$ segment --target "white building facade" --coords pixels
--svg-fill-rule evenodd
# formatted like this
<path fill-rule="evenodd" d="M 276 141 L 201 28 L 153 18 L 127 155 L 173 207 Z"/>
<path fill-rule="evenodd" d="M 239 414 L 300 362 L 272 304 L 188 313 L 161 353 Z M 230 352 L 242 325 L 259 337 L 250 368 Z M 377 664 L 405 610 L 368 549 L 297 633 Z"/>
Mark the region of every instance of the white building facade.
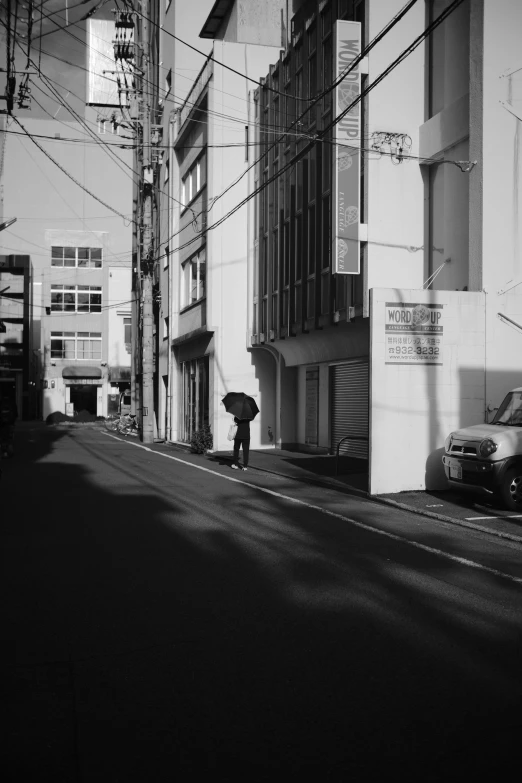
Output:
<path fill-rule="evenodd" d="M 273 355 L 276 367 L 275 396 L 276 445 L 335 453 L 336 448 L 367 463 L 372 494 L 445 486 L 440 456 L 447 433 L 459 426 L 484 421 L 508 389 L 520 384 L 519 344 L 522 338 L 520 248 L 520 88 L 522 84 L 518 34 L 522 25 L 522 7 L 514 0 L 465 0 L 454 8 L 445 0 L 416 3 L 360 64 L 363 91 L 447 9 L 448 17 L 365 97 L 360 106 L 360 132 L 348 154 L 360 156 L 360 193 L 359 214 L 360 273 L 340 275 L 332 261 L 332 214 L 340 209 L 339 194 L 335 194 L 327 146 L 344 144 L 339 125 L 325 137 L 320 133 L 333 119 L 326 95 L 314 112 L 301 121 L 302 138 L 264 156 L 251 187 L 270 181 L 290 161 L 296 165 L 278 178 L 282 184 L 259 197 L 255 215 L 259 227 L 249 253 L 255 284 L 251 299 L 252 351 Z M 338 23 L 360 24 L 362 50 L 388 25 L 405 4 L 378 0 L 357 3 L 308 1 L 294 4 L 293 38 L 270 70 L 258 97 L 260 130 L 276 125 L 282 97 L 273 90 L 283 83 L 289 96 L 313 97 L 332 84 L 333 39 Z M 426 317 L 426 326 L 407 327 L 407 319 Z"/>
<path fill-rule="evenodd" d="M 116 410 L 122 392 L 130 386 L 131 244 L 130 223 L 90 196 L 84 188 L 129 219 L 132 212 L 132 186 L 126 174 L 107 158 L 107 152 L 91 138 L 85 139 L 84 128 L 77 123 L 28 118 L 22 123 L 44 150 L 77 181 L 72 180 L 26 136 L 7 135 L 3 182 L 5 203 L 18 219 L 14 227 L 3 232 L 6 252 L 30 255 L 33 270 L 31 306 L 33 382 L 40 398 L 37 408 L 42 419 L 54 413 L 73 415 L 84 411 L 102 417 Z M 126 163 L 131 174 L 131 152 L 119 151 L 122 169 Z M 87 109 L 87 119 L 95 127 L 96 111 Z M 109 139 L 113 144 L 118 137 L 110 135 Z"/>
<path fill-rule="evenodd" d="M 281 39 L 280 12 L 285 3 L 270 3 L 262 10 L 263 26 L 251 26 L 248 40 L 242 39 L 234 2 L 220 8 L 211 1 L 184 15 L 182 5 L 173 0 L 163 19 L 163 31 L 175 30 L 177 37 L 189 41 L 201 31 L 194 44 L 202 51 L 209 48 L 207 39 L 213 40 L 211 58 L 199 57 L 197 77 L 187 84 L 180 74 L 191 61 L 183 44 L 169 39 L 167 31 L 162 34 L 160 86 L 165 78 L 162 143 L 165 150 L 158 180 L 160 194 L 157 229 L 158 245 L 157 287 L 160 294 L 156 324 L 157 410 L 158 435 L 170 441 L 189 444 L 194 433 L 208 425 L 214 438 L 214 449 L 230 447 L 226 437 L 231 419 L 220 402 L 228 391 L 243 391 L 255 397 L 262 414 L 251 424 L 252 447 L 273 446 L 274 419 L 263 416 L 263 410 L 273 412 L 273 385 L 258 367 L 267 363 L 265 357 L 254 358 L 249 352 L 248 299 L 250 269 L 248 265 L 249 227 L 247 206 L 240 206 L 249 193 L 248 171 L 257 153 L 252 126 L 253 99 L 249 87 L 255 85 L 279 51 Z M 180 110 L 173 111 L 168 97 L 177 96 L 184 85 L 186 98 Z M 255 3 L 241 4 L 250 13 L 255 10 Z M 256 40 L 249 38 L 256 29 Z M 277 4 L 278 15 L 271 13 Z"/>

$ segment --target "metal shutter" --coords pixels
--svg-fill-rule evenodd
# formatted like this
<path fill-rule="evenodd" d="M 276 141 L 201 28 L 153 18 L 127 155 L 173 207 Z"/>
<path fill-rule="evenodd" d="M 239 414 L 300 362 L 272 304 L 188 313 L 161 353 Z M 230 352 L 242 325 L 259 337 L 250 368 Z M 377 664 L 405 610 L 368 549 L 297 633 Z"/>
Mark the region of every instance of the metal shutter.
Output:
<path fill-rule="evenodd" d="M 344 364 L 330 366 L 330 389 L 331 443 L 332 453 L 336 453 L 338 443 L 344 437 L 351 435 L 364 436 L 368 439 L 369 431 L 369 368 L 367 358 Z M 364 459 L 368 459 L 368 440 L 364 441 L 346 441 L 341 445 L 340 453 Z"/>

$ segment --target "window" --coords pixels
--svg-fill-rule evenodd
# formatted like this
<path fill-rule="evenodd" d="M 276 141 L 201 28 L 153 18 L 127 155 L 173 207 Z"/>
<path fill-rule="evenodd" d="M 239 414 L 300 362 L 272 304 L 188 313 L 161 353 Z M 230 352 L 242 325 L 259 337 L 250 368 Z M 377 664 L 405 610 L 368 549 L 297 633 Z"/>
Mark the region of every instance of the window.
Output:
<path fill-rule="evenodd" d="M 51 249 L 51 265 L 61 267 L 97 268 L 101 268 L 102 264 L 102 248 L 76 247 L 67 247 L 53 246 Z"/>
<path fill-rule="evenodd" d="M 131 317 L 123 317 L 124 335 L 124 340 L 126 352 L 130 354 L 131 352 L 132 328 Z"/>
<path fill-rule="evenodd" d="M 102 356 L 102 337 L 100 332 L 51 332 L 51 358 L 57 359 L 82 360 L 101 360 Z"/>
<path fill-rule="evenodd" d="M 105 128 L 106 120 L 104 119 L 98 118 L 98 133 L 101 134 L 105 134 L 106 132 L 106 126 Z"/>
<path fill-rule="evenodd" d="M 182 179 L 181 192 L 181 201 L 184 206 L 186 206 L 193 200 L 200 190 L 203 184 L 204 172 L 202 169 L 204 165 L 204 159 L 202 155 L 193 165 Z"/>
<path fill-rule="evenodd" d="M 206 269 L 205 256 L 205 251 L 203 250 L 182 265 L 182 287 L 181 285 L 182 298 L 181 307 L 187 307 L 200 299 L 204 298 L 206 292 L 205 283 L 205 273 Z"/>
<path fill-rule="evenodd" d="M 169 246 L 167 245 L 164 250 L 164 269 L 167 269 L 169 266 L 169 261 L 170 253 Z"/>
<path fill-rule="evenodd" d="M 166 76 L 165 83 L 165 97 L 170 93 L 172 81 L 172 70 L 170 69 L 167 74 Z"/>
<path fill-rule="evenodd" d="M 101 312 L 102 289 L 101 286 L 69 286 L 55 284 L 51 286 L 51 312 L 58 312 L 98 313 Z"/>
<path fill-rule="evenodd" d="M 170 169 L 170 163 L 168 159 L 167 159 L 165 163 L 164 176 L 164 184 L 168 183 L 169 179 Z"/>
<path fill-rule="evenodd" d="M 163 323 L 163 339 L 168 339 L 169 335 L 169 317 L 165 317 Z"/>
<path fill-rule="evenodd" d="M 76 336 L 75 332 L 51 332 L 51 359 L 76 359 L 75 340 Z"/>

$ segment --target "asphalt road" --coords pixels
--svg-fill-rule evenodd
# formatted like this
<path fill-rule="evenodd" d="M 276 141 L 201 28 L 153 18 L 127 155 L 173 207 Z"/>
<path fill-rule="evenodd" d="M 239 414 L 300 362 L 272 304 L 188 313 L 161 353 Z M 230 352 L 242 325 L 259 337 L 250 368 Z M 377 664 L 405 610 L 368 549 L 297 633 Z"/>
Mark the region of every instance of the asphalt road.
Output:
<path fill-rule="evenodd" d="M 204 458 L 166 448 L 151 450 L 91 428 L 61 429 L 36 425 L 20 429 L 15 459 L 3 462 L 0 502 L 3 679 L 7 727 L 1 749 L 4 781 L 68 783 L 125 783 L 200 779 L 209 775 L 230 780 L 294 780 L 307 773 L 317 780 L 378 780 L 384 775 L 418 781 L 506 775 L 519 766 L 518 751 L 522 727 L 521 708 L 522 550 L 519 545 L 327 489 L 259 472 L 238 473 Z"/>

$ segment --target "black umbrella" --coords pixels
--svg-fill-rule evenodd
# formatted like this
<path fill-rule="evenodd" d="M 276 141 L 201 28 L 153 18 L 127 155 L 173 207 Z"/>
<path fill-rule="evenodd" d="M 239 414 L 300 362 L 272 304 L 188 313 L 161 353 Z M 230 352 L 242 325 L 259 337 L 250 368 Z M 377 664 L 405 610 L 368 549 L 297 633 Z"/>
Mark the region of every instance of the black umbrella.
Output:
<path fill-rule="evenodd" d="M 254 399 L 242 392 L 230 392 L 223 398 L 222 402 L 224 405 L 227 412 L 230 413 L 239 419 L 253 420 L 259 412 L 259 409 Z"/>

